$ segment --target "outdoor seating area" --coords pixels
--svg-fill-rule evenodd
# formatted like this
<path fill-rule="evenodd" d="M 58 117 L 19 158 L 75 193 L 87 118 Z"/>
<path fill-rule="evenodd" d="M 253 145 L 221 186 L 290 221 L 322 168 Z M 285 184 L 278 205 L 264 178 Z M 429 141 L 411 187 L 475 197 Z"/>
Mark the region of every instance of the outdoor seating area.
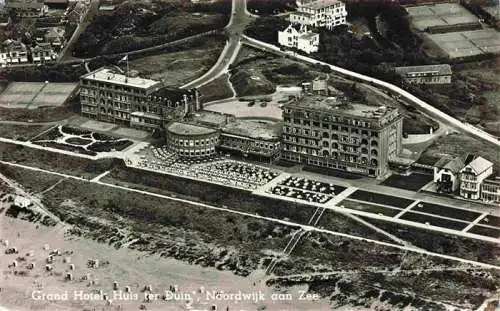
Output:
<path fill-rule="evenodd" d="M 135 161 L 137 167 L 155 171 L 159 173 L 174 174 L 174 175 L 195 178 L 199 180 L 223 185 L 227 186 L 253 190 L 267 183 L 278 176 L 281 172 L 261 166 L 253 164 L 230 160 L 222 156 L 200 159 L 182 159 L 176 154 L 170 151 L 165 147 L 158 147 L 150 146 L 136 152 L 136 157 L 137 161 Z M 126 163 L 134 166 L 133 162 L 129 160 Z"/>
<path fill-rule="evenodd" d="M 293 188 L 301 189 L 313 192 L 327 195 L 331 195 L 333 196 L 345 190 L 345 187 L 338 186 L 331 184 L 326 183 L 307 179 L 298 177 L 289 177 L 289 178 L 279 183 L 279 185 L 285 186 Z"/>
<path fill-rule="evenodd" d="M 334 197 L 331 195 L 327 195 L 309 191 L 301 190 L 300 189 L 283 186 L 276 186 L 267 191 L 275 195 L 290 197 L 291 198 L 303 200 L 309 202 L 316 203 L 320 203 L 322 204 L 327 202 Z"/>

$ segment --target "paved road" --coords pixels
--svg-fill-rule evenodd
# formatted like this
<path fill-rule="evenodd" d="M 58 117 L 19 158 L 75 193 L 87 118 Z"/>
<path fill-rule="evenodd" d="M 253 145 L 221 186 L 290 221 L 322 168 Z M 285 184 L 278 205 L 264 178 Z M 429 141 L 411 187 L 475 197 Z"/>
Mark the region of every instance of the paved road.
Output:
<path fill-rule="evenodd" d="M 246 10 L 246 1 L 236 0 L 232 0 L 232 15 L 229 23 L 225 29 L 229 37 L 225 47 L 214 66 L 206 73 L 202 76 L 182 86 L 182 88 L 197 88 L 213 80 L 227 71 L 229 66 L 236 58 L 241 46 L 241 39 L 245 28 L 252 18 L 249 15 Z"/>
<path fill-rule="evenodd" d="M 425 255 L 437 257 L 473 265 L 490 269 L 500 270 L 500 266 L 479 262 L 458 257 L 428 251 L 411 246 L 395 244 L 361 237 L 339 232 L 318 228 L 314 226 L 301 224 L 289 221 L 249 213 L 211 205 L 156 193 L 107 183 L 99 181 L 88 180 L 77 176 L 54 172 L 39 168 L 30 166 L 7 162 L 8 161 L 0 161 L 0 163 L 11 166 L 18 167 L 30 170 L 68 178 L 84 182 L 93 183 L 103 186 L 141 194 L 182 203 L 219 211 L 231 213 L 253 218 L 272 222 L 296 228 L 300 228 L 305 231 L 317 232 L 346 238 L 366 242 L 413 252 Z"/>
<path fill-rule="evenodd" d="M 401 95 L 406 100 L 430 116 L 451 127 L 458 131 L 469 135 L 486 142 L 496 147 L 500 147 L 500 141 L 495 137 L 467 123 L 464 123 L 437 109 L 406 91 L 392 84 L 364 75 L 311 58 L 295 53 L 291 54 L 281 51 L 279 47 L 251 38 L 247 36 L 243 35 L 242 43 L 264 50 L 271 51 L 286 56 L 295 58 L 299 60 L 313 64 L 319 64 L 328 66 L 335 72 L 342 75 L 347 76 L 352 79 L 365 82 L 370 83 L 380 88 L 388 90 L 395 94 Z"/>
<path fill-rule="evenodd" d="M 82 17 L 80 22 L 69 40 L 61 52 L 58 57 L 58 62 L 65 60 L 70 60 L 72 57 L 72 55 L 67 55 L 68 53 L 72 53 L 72 48 L 73 44 L 77 41 L 79 37 L 83 32 L 89 24 L 89 20 L 92 18 L 91 14 L 97 13 L 99 8 L 99 0 L 91 0 L 90 4 L 87 7 L 83 17 Z"/>

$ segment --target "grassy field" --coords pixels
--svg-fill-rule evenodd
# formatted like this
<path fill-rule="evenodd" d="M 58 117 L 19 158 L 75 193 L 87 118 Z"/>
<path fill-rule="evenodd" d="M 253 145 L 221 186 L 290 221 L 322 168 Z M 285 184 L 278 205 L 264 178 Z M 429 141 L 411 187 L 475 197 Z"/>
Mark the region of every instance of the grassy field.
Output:
<path fill-rule="evenodd" d="M 382 214 L 388 216 L 394 216 L 401 212 L 401 209 L 393 209 L 375 205 L 357 202 L 347 199 L 342 201 L 339 204 L 347 208 L 378 214 Z"/>
<path fill-rule="evenodd" d="M 382 194 L 361 190 L 357 190 L 347 198 L 354 199 L 381 204 L 392 206 L 399 208 L 404 208 L 411 204 L 413 200 Z"/>
<path fill-rule="evenodd" d="M 475 154 L 481 156 L 494 163 L 496 167 L 500 167 L 500 159 L 498 156 L 498 149 L 494 148 L 487 143 L 475 139 L 461 134 L 451 134 L 449 135 L 440 137 L 431 145 L 425 150 L 419 159 L 417 163 L 432 165 L 445 155 L 458 156 L 464 156 L 467 154 Z"/>
<path fill-rule="evenodd" d="M 179 51 L 166 53 L 138 58 L 130 62 L 130 68 L 137 70 L 141 73 L 141 76 L 163 81 L 166 85 L 173 86 L 180 86 L 202 75 L 212 67 L 216 62 L 225 44 L 225 37 L 221 36 L 211 36 L 213 37 L 204 38 L 192 45 Z"/>
<path fill-rule="evenodd" d="M 26 165 L 31 165 L 40 168 L 61 173 L 66 173 L 71 175 L 82 176 L 86 178 L 92 178 L 112 168 L 117 162 L 113 159 L 105 159 L 95 161 L 66 155 L 58 153 L 49 152 L 41 150 L 5 143 L 0 143 L 0 159 L 6 161 Z"/>
<path fill-rule="evenodd" d="M 229 84 L 229 78 L 228 74 L 224 74 L 216 79 L 200 87 L 199 90 L 201 95 L 200 100 L 203 103 L 229 98 L 233 96 L 233 92 Z"/>
<path fill-rule="evenodd" d="M 414 173 L 408 176 L 396 175 L 395 173 L 381 183 L 383 185 L 398 188 L 400 188 L 412 191 L 417 191 L 432 180 L 434 176 Z"/>
<path fill-rule="evenodd" d="M 47 130 L 53 126 L 49 125 L 27 125 L 5 124 L 0 124 L 0 137 L 8 138 L 23 141 L 27 141 L 36 136 L 42 132 Z"/>

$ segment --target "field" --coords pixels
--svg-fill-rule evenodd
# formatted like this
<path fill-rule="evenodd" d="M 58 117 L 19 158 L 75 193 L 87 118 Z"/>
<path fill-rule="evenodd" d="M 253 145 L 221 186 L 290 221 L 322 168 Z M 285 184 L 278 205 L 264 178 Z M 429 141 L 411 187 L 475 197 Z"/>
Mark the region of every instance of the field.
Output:
<path fill-rule="evenodd" d="M 467 227 L 468 223 L 456 221 L 435 217 L 425 215 L 411 212 L 406 212 L 398 218 L 402 219 L 412 221 L 424 224 L 428 223 L 433 226 L 442 227 L 455 230 L 462 230 Z"/>
<path fill-rule="evenodd" d="M 339 205 L 348 208 L 356 210 L 365 211 L 370 213 L 379 214 L 380 214 L 391 217 L 396 215 L 402 211 L 403 210 L 395 208 L 393 209 L 389 208 L 371 204 L 363 203 L 359 202 L 351 201 L 347 199 L 340 202 Z"/>
<path fill-rule="evenodd" d="M 446 206 L 425 202 L 421 202 L 415 206 L 410 210 L 417 211 L 447 217 L 459 219 L 472 222 L 482 214 L 471 211 L 463 209 L 458 209 Z"/>
<path fill-rule="evenodd" d="M 44 131 L 52 127 L 51 125 L 27 125 L 5 124 L 0 124 L 0 137 L 8 138 L 23 141 L 27 141 Z"/>
<path fill-rule="evenodd" d="M 36 149 L 29 148 L 21 146 L 4 143 L 0 143 L 0 159 L 4 161 L 12 162 L 26 165 L 30 165 L 47 170 L 79 176 L 83 176 L 87 178 L 93 178 L 117 165 L 115 160 L 109 159 L 99 160 L 95 161 L 66 155 L 58 153 L 54 153 Z"/>
<path fill-rule="evenodd" d="M 467 154 L 475 154 L 481 156 L 494 163 L 496 167 L 500 167 L 500 159 L 498 156 L 498 150 L 490 146 L 489 144 L 461 134 L 452 134 L 440 137 L 430 146 L 423 152 L 417 162 L 422 164 L 433 165 L 443 156 L 448 155 L 455 157 L 458 156 L 463 156 Z"/>
<path fill-rule="evenodd" d="M 130 61 L 130 68 L 139 71 L 142 76 L 161 81 L 170 86 L 180 86 L 204 74 L 208 69 L 214 65 L 225 44 L 225 38 L 221 36 L 203 38 L 201 42 L 178 51 L 143 57 Z"/>
<path fill-rule="evenodd" d="M 0 106 L 4 108 L 22 108 L 35 109 L 40 107 L 55 106 L 60 106 L 64 104 L 69 97 L 74 91 L 78 84 L 75 83 L 54 83 L 26 82 L 12 82 L 2 94 L 0 94 Z"/>
<path fill-rule="evenodd" d="M 224 74 L 212 81 L 200 87 L 199 90 L 201 95 L 199 100 L 203 103 L 219 100 L 232 97 L 234 95 L 230 85 L 229 78 L 228 74 Z"/>
<path fill-rule="evenodd" d="M 487 227 L 479 225 L 475 225 L 477 226 L 473 226 L 468 232 L 482 235 L 493 237 L 500 238 L 500 228 L 495 228 Z"/>
<path fill-rule="evenodd" d="M 417 191 L 428 183 L 433 180 L 433 176 L 423 174 L 413 173 L 412 175 L 406 176 L 393 174 L 388 178 L 381 183 L 382 185 L 414 191 Z"/>
<path fill-rule="evenodd" d="M 400 208 L 404 208 L 414 202 L 413 200 L 392 196 L 361 190 L 357 190 L 347 198 L 354 199 L 381 204 L 392 206 Z"/>

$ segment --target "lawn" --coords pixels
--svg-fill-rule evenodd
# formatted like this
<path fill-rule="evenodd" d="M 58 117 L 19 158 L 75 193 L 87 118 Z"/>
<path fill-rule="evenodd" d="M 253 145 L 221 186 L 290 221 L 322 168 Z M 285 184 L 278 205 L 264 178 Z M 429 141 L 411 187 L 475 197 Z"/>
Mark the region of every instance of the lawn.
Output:
<path fill-rule="evenodd" d="M 473 221 L 482 214 L 475 212 L 462 209 L 457 209 L 452 207 L 444 206 L 427 202 L 421 202 L 413 207 L 411 211 L 418 211 L 436 215 L 468 221 Z"/>
<path fill-rule="evenodd" d="M 433 176 L 424 174 L 413 173 L 412 175 L 406 176 L 401 175 L 393 174 L 388 178 L 381 183 L 381 185 L 409 190 L 412 191 L 416 191 L 418 190 L 428 183 L 433 180 Z"/>
<path fill-rule="evenodd" d="M 183 46 L 179 51 L 170 52 L 154 55 L 138 58 L 130 61 L 130 68 L 139 71 L 141 76 L 160 81 L 169 86 L 180 86 L 201 76 L 211 68 L 216 62 L 224 47 L 226 37 L 218 35 L 202 38 L 194 42 L 187 46 Z"/>
<path fill-rule="evenodd" d="M 479 225 L 475 225 L 477 226 L 473 226 L 468 232 L 491 237 L 500 238 L 500 228 L 498 229 L 487 227 L 486 227 Z"/>
<path fill-rule="evenodd" d="M 343 207 L 376 214 L 382 214 L 386 216 L 392 217 L 396 215 L 401 212 L 401 209 L 393 209 L 375 205 L 365 203 L 355 202 L 348 199 L 342 201 L 337 205 L 341 206 L 345 206 Z"/>
<path fill-rule="evenodd" d="M 361 190 L 357 190 L 347 198 L 354 199 L 363 201 L 370 202 L 392 206 L 400 208 L 405 208 L 415 201 L 413 200 L 382 194 Z"/>
<path fill-rule="evenodd" d="M 232 97 L 234 95 L 230 85 L 229 78 L 228 74 L 224 74 L 212 81 L 202 86 L 198 89 L 201 95 L 199 100 L 203 103 L 219 100 Z"/>
<path fill-rule="evenodd" d="M 25 165 L 28 165 L 56 172 L 79 176 L 83 176 L 87 178 L 92 178 L 110 169 L 115 165 L 117 160 L 113 159 L 92 160 L 80 158 L 52 152 L 30 148 L 22 146 L 4 143 L 0 143 L 0 159 L 4 161 L 12 162 Z"/>
<path fill-rule="evenodd" d="M 482 224 L 486 224 L 491 226 L 495 226 L 500 228 L 500 217 L 496 216 L 488 215 L 482 219 L 479 223 Z"/>
<path fill-rule="evenodd" d="M 45 131 L 52 127 L 51 125 L 28 125 L 6 124 L 5 123 L 0 125 L 0 137 L 8 138 L 23 141 L 27 141 L 44 131 Z"/>
<path fill-rule="evenodd" d="M 421 214 L 410 212 L 406 212 L 398 218 L 402 219 L 417 222 L 423 224 L 429 223 L 430 225 L 435 226 L 456 230 L 462 230 L 467 227 L 468 223 L 455 221 L 450 220 L 436 217 L 429 216 Z"/>

